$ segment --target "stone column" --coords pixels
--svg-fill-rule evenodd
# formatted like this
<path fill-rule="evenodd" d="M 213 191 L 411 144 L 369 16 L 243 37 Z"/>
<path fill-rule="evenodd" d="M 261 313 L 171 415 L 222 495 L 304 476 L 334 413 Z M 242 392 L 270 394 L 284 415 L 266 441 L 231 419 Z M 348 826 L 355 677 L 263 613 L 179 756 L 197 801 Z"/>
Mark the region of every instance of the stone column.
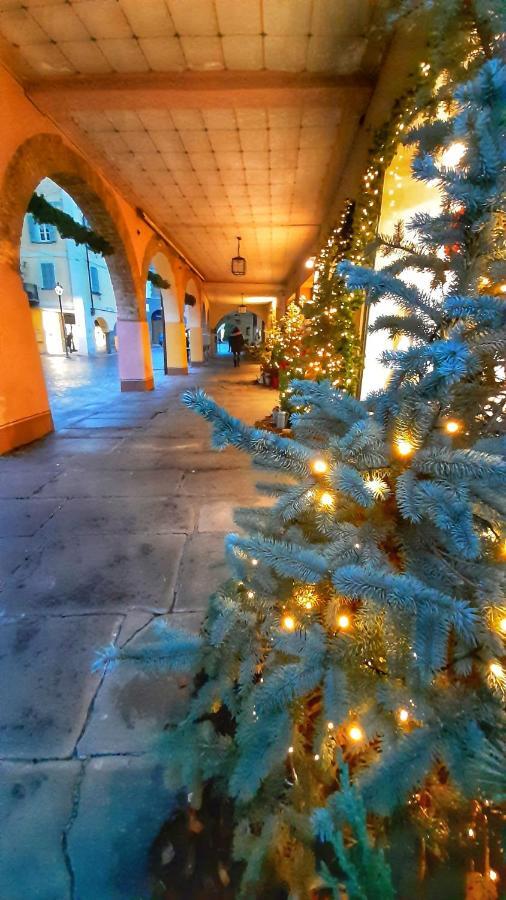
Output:
<path fill-rule="evenodd" d="M 147 321 L 117 319 L 117 325 L 119 372 L 122 392 L 137 391 L 146 391 L 154 389 L 154 383 L 149 332 Z"/>
<path fill-rule="evenodd" d="M 0 453 L 4 453 L 42 437 L 54 429 L 39 351 L 37 345 L 28 299 L 23 289 L 19 274 L 7 263 L 1 263 L 0 268 L 0 428 Z"/>
<path fill-rule="evenodd" d="M 203 339 L 203 331 L 201 327 L 197 326 L 194 326 L 189 328 L 190 350 L 190 357 L 191 365 L 196 366 L 201 366 L 204 362 Z"/>
<path fill-rule="evenodd" d="M 184 323 L 180 322 L 166 322 L 165 327 L 167 348 L 167 362 L 168 374 L 181 375 L 188 375 L 188 366 L 186 346 L 186 332 Z"/>

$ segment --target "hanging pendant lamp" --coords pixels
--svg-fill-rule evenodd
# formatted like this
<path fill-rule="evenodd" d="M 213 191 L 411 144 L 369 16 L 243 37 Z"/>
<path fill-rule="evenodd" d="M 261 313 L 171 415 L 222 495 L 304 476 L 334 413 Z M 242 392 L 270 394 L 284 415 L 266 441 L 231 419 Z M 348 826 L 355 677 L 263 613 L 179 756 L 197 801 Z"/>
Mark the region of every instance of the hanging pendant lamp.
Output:
<path fill-rule="evenodd" d="M 241 237 L 237 235 L 237 255 L 231 259 L 231 271 L 233 275 L 240 276 L 244 276 L 246 273 L 246 259 L 240 255 L 240 247 Z"/>
<path fill-rule="evenodd" d="M 244 302 L 244 294 L 241 294 L 241 303 L 238 307 L 238 311 L 237 309 L 238 314 L 243 314 L 247 313 L 247 308 Z"/>

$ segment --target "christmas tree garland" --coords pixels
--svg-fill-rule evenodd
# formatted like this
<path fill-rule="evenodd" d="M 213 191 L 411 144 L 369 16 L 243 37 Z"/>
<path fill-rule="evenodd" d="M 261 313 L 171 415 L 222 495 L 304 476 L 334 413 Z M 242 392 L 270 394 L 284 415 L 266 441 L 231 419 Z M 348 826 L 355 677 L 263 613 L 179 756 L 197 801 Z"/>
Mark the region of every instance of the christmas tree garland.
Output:
<path fill-rule="evenodd" d="M 105 256 L 113 254 L 114 250 L 111 244 L 103 237 L 92 229 L 75 221 L 72 216 L 56 208 L 43 196 L 35 192 L 32 196 L 28 206 L 28 212 L 38 224 L 44 224 L 53 225 L 57 230 L 61 238 L 73 240 L 76 244 L 88 246 L 91 251 Z"/>

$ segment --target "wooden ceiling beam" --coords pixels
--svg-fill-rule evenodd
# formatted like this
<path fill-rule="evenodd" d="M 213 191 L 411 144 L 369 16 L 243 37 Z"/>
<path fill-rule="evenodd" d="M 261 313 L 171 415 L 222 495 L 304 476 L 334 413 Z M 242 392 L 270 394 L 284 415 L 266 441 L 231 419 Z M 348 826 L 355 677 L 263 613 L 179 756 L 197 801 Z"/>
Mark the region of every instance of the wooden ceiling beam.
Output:
<path fill-rule="evenodd" d="M 298 74 L 261 71 L 252 73 L 224 71 L 220 72 L 149 73 L 140 75 L 68 76 L 25 83 L 26 94 L 41 108 L 59 115 L 66 112 L 93 109 L 194 108 L 205 109 L 211 107 L 292 107 L 309 104 L 316 106 L 335 106 L 352 97 L 363 101 L 371 94 L 375 80 L 364 74 L 332 76 L 303 73 Z"/>

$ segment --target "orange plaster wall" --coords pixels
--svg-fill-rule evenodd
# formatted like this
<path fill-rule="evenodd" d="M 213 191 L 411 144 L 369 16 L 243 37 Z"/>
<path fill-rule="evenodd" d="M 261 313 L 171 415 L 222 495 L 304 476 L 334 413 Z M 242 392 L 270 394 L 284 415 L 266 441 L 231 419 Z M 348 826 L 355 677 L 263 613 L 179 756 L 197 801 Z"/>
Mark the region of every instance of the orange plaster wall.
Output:
<path fill-rule="evenodd" d="M 53 429 L 47 395 L 31 312 L 18 272 L 19 246 L 13 236 L 21 232 L 21 220 L 17 231 L 17 225 L 11 217 L 11 227 L 0 230 L 0 454 L 35 439 Z M 139 328 L 145 321 L 145 275 L 143 271 L 146 249 L 154 237 L 153 232 L 94 165 L 87 160 L 47 117 L 40 113 L 27 97 L 19 84 L 4 70 L 0 68 L 0 190 L 3 197 L 29 197 L 38 180 L 33 185 L 28 168 L 25 185 L 6 183 L 6 174 L 16 152 L 30 139 L 41 135 L 57 139 L 87 166 L 87 171 L 93 171 L 94 190 L 99 185 L 101 194 L 111 200 L 109 206 L 119 213 L 122 234 L 127 235 L 130 243 L 129 259 L 137 297 Z M 185 285 L 190 273 L 188 267 L 177 260 L 177 294 L 183 299 Z M 149 342 L 146 348 L 146 366 L 151 367 Z M 40 171 L 40 158 L 38 158 L 36 172 Z M 138 335 L 131 338 L 138 344 Z"/>

